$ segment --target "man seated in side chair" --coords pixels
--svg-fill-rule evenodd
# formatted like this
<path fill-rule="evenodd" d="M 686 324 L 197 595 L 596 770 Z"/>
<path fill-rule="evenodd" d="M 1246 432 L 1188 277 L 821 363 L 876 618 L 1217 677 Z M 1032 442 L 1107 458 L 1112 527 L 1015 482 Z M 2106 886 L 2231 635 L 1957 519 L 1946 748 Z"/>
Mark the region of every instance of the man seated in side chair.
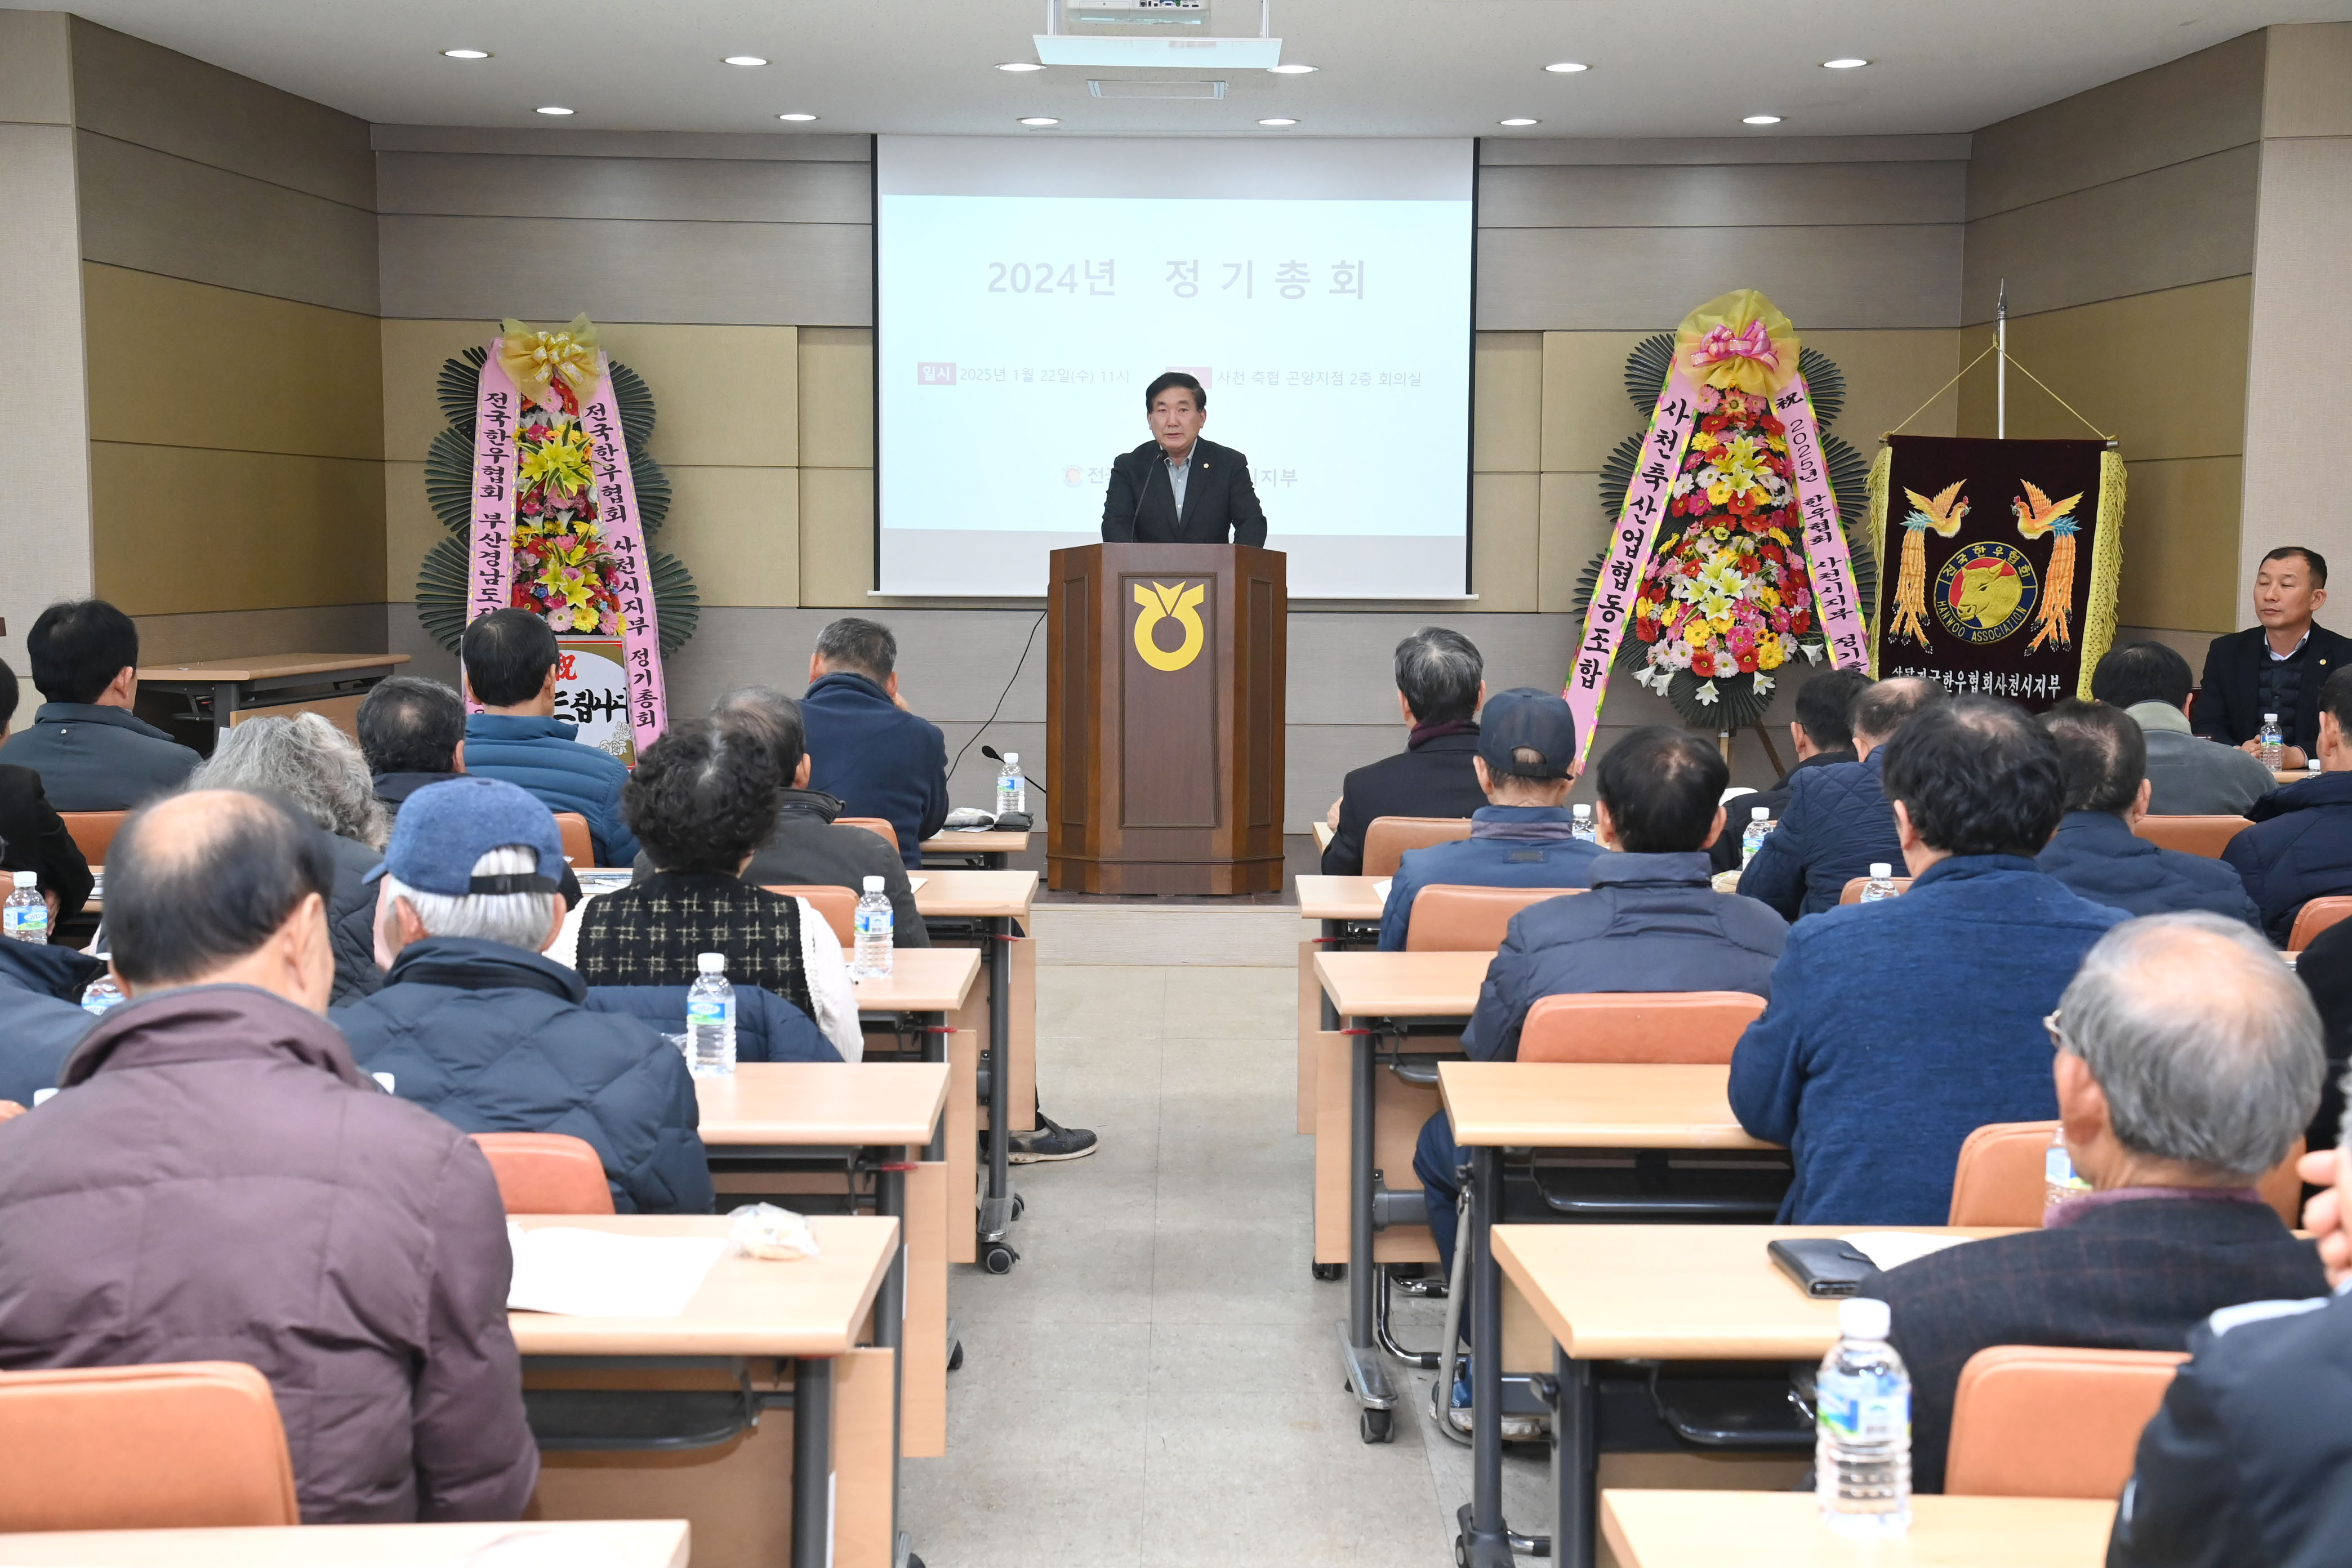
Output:
<path fill-rule="evenodd" d="M 1486 803 L 1472 765 L 1479 729 L 1475 717 L 1486 699 L 1482 656 L 1471 640 L 1448 628 L 1424 627 L 1398 643 L 1393 654 L 1393 668 L 1400 713 L 1409 731 L 1404 752 L 1349 772 L 1326 819 L 1335 834 L 1323 851 L 1319 868 L 1324 875 L 1361 876 L 1366 833 L 1371 822 L 1381 816 L 1468 817 Z"/>
<path fill-rule="evenodd" d="M 1938 684 L 1907 676 L 1874 682 L 1853 696 L 1848 716 L 1859 760 L 1816 768 L 1790 777 L 1787 805 L 1775 828 L 1740 877 L 1739 891 L 1771 907 L 1790 921 L 1835 908 L 1848 880 L 1866 875 L 1871 863 L 1901 861 L 1901 848 L 1883 786 L 1884 745 L 1908 718 L 1945 699 Z"/>
<path fill-rule="evenodd" d="M 50 807 L 61 813 L 130 809 L 179 786 L 203 758 L 132 713 L 138 686 L 139 633 L 131 616 L 106 601 L 91 599 L 51 604 L 35 620 L 26 637 L 32 679 L 45 700 L 31 725 L 0 743 L 0 762 L 38 772 Z"/>
<path fill-rule="evenodd" d="M 501 1199 L 487 1159 L 462 1131 L 372 1083 L 324 1014 L 335 967 L 326 913 L 334 865 L 321 837 L 276 800 L 228 790 L 169 796 L 131 817 L 111 843 L 106 893 L 112 964 L 132 999 L 100 1019 L 64 1064 L 61 1093 L 0 1132 L 0 1368 L 17 1370 L 239 1359 L 268 1378 L 286 1432 L 304 1523 L 519 1519 L 540 1468 L 507 1315 L 510 1265 Z"/>
<path fill-rule="evenodd" d="M 2145 736 L 2151 795 L 2147 810 L 2151 815 L 2242 815 L 2278 785 L 2271 771 L 2250 753 L 2193 732 L 2188 714 L 2194 678 L 2186 659 L 2171 647 L 2157 642 L 2137 642 L 2113 649 L 2098 662 L 2092 678 L 2093 699 L 2123 710 L 2139 725 Z"/>
<path fill-rule="evenodd" d="M 526 791 L 496 780 L 460 778 L 428 786 L 410 797 L 384 854 L 377 913 L 383 949 L 394 956 L 380 991 L 333 1012 L 362 1070 L 391 1075 L 393 1091 L 469 1132 L 563 1131 L 590 1142 L 605 1168 L 617 1213 L 710 1213 L 714 1201 L 693 1083 L 682 1055 L 640 1019 L 587 1009 L 585 984 L 576 972 L 541 955 L 561 932 L 566 910 L 552 870 L 562 864 L 561 838 L 551 813 Z"/>
<path fill-rule="evenodd" d="M 1941 1490 L 1956 1389 L 1964 1365 L 1977 1351 L 2001 1344 L 2181 1351 L 2190 1330 L 2213 1311 L 2245 1301 L 2321 1294 L 2326 1282 L 2311 1244 L 2298 1241 L 2255 1189 L 2257 1179 L 2286 1156 L 2318 1101 L 2323 1064 L 2318 1018 L 2295 979 L 2245 924 L 2207 912 L 2137 919 L 2109 932 L 2091 951 L 2063 994 L 2052 1028 L 2058 1113 L 2075 1171 L 2095 1191 L 2053 1207 L 2041 1229 L 1957 1246 L 1866 1280 L 1860 1292 L 1890 1303 L 1894 1342 L 1912 1376 L 1912 1477 L 1916 1490 Z"/>
<path fill-rule="evenodd" d="M 2317 625 L 2314 616 L 2326 604 L 2327 563 L 2316 551 L 2293 544 L 2273 548 L 2261 560 L 2250 598 L 2258 625 L 2214 638 L 2210 645 L 2192 720 L 2196 733 L 2251 752 L 2257 749 L 2264 714 L 2275 714 L 2281 727 L 2286 768 L 2301 769 L 2315 745 L 2320 688 L 2336 672 L 2352 667 L 2352 638 Z"/>
<path fill-rule="evenodd" d="M 1473 813 L 1470 838 L 1407 851 L 1393 879 L 1381 918 L 1380 950 L 1404 950 L 1414 899 L 1423 887 L 1444 884 L 1517 888 L 1587 888 L 1592 865 L 1603 853 L 1598 845 L 1574 838 L 1572 816 L 1565 804 L 1577 773 L 1577 741 L 1573 716 L 1566 702 L 1555 693 L 1516 688 L 1487 700 L 1472 759 L 1475 773 L 1490 804 Z"/>
<path fill-rule="evenodd" d="M 800 714 L 812 765 L 808 787 L 841 800 L 845 815 L 883 819 L 893 825 L 903 870 L 919 870 L 921 841 L 940 832 L 949 812 L 947 752 L 940 728 L 915 713 L 902 695 L 897 669 L 898 644 L 889 628 L 864 618 L 843 617 L 824 627 L 812 658 Z"/>
<path fill-rule="evenodd" d="M 2137 837 L 2132 829 L 2147 815 L 2150 787 L 2145 770 L 2145 739 L 2137 723 L 2114 707 L 2069 699 L 2044 714 L 2041 721 L 2058 745 L 2063 772 L 2065 816 L 2036 862 L 2039 868 L 2084 898 L 2142 916 L 2201 909 L 2260 929 L 2260 915 L 2234 868 L 2217 859 L 2163 848 Z"/>
<path fill-rule="evenodd" d="M 2315 752 L 2324 770 L 2319 776 L 2284 786 L 2255 804 L 2247 814 L 2256 825 L 2237 834 L 2224 849 L 2222 858 L 2240 873 L 2247 891 L 2260 908 L 2265 931 L 2275 945 L 2285 946 L 2303 904 L 2317 897 L 2352 895 L 2352 667 L 2330 675 L 2319 691 Z"/>
<path fill-rule="evenodd" d="M 2085 900 L 2039 869 L 2034 860 L 2063 816 L 2063 776 L 2056 743 L 2021 707 L 1973 695 L 1934 704 L 1908 720 L 1882 748 L 1885 781 L 1912 887 L 1899 899 L 1832 909 L 1794 926 L 1774 973 L 1768 1010 L 1748 1028 L 1733 1056 L 1729 1105 L 1751 1136 L 1790 1148 L 1796 1172 L 1778 1219 L 1784 1224 L 1941 1225 L 1948 1214 L 1956 1159 L 1968 1133 L 1985 1122 L 2049 1120 L 2056 1114 L 2042 1025 L 2087 951 L 2126 914 Z"/>
<path fill-rule="evenodd" d="M 1832 668 L 1811 675 L 1795 692 L 1795 716 L 1788 726 L 1796 761 L 1786 776 L 1769 788 L 1730 800 L 1726 829 L 1709 851 L 1717 872 L 1739 868 L 1741 861 L 1742 837 L 1756 808 L 1762 807 L 1775 824 L 1785 816 L 1794 778 L 1804 772 L 1858 760 L 1849 716 L 1854 699 L 1874 683 L 1860 668 Z"/>

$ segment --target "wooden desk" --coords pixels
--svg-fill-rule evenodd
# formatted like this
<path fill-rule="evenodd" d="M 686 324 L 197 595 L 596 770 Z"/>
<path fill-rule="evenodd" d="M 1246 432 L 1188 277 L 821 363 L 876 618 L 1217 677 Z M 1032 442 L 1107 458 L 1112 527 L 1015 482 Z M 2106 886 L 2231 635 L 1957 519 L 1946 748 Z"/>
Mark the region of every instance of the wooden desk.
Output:
<path fill-rule="evenodd" d="M 1465 1016 L 1474 1011 L 1493 952 L 1329 952 L 1318 954 L 1316 966 L 1319 983 L 1343 1017 L 1418 1018 Z"/>
<path fill-rule="evenodd" d="M 528 1559 L 534 1568 L 563 1562 L 593 1562 L 604 1568 L 686 1568 L 688 1559 L 688 1524 L 681 1520 L 512 1523 L 435 1523 L 77 1531 L 0 1534 L 0 1562 L 20 1568 L 416 1568 L 427 1564 L 457 1564 L 497 1542 L 531 1539 L 546 1555 Z"/>
<path fill-rule="evenodd" d="M 265 710 L 319 710 L 348 732 L 354 732 L 357 703 L 368 689 L 411 660 L 409 655 L 390 653 L 347 655 L 302 653 L 200 661 L 170 666 L 141 667 L 136 673 L 141 687 L 148 691 L 184 697 L 198 717 L 211 721 L 216 742 L 220 731 Z"/>
<path fill-rule="evenodd" d="M 1602 1527 L 1621 1568 L 2084 1568 L 2103 1563 L 2116 1504 L 2107 1500 L 1976 1497 L 1914 1496 L 1912 1526 L 1906 1537 L 1881 1542 L 1855 1542 L 1833 1535 L 1821 1525 L 1811 1493 L 1611 1489 L 1601 1496 Z"/>
<path fill-rule="evenodd" d="M 929 1143 L 947 1097 L 950 1072 L 945 1063 L 742 1063 L 731 1077 L 696 1079 L 702 1142 L 710 1147 L 919 1146 Z"/>
<path fill-rule="evenodd" d="M 1370 922 L 1377 925 L 1384 910 L 1384 899 L 1373 890 L 1375 883 L 1390 880 L 1364 876 L 1330 876 L 1301 874 L 1296 879 L 1302 918 L 1328 921 Z"/>
<path fill-rule="evenodd" d="M 927 922 L 971 922 L 985 955 L 988 980 L 989 1111 L 987 1173 L 978 1209 L 975 1238 L 979 1258 L 992 1274 L 1008 1272 L 1017 1255 L 1003 1240 L 1011 1224 L 1013 1198 L 1009 1177 L 1009 1140 L 1016 1123 L 1025 1131 L 1034 1126 L 1034 946 L 1015 928 L 1029 920 L 1037 887 L 1037 874 L 1032 870 L 925 870 L 925 883 L 914 892 L 918 910 Z M 1022 991 L 1021 1030 L 1014 1027 L 1015 990 Z"/>
<path fill-rule="evenodd" d="M 949 1063 L 950 1087 L 940 1131 L 923 1158 L 944 1164 L 950 1215 L 963 1217 L 949 1224 L 947 1259 L 951 1262 L 976 1261 L 976 1235 L 962 1207 L 976 1189 L 976 1103 L 981 1036 L 968 1014 L 977 1004 L 974 993 L 983 954 L 976 948 L 935 948 L 895 951 L 891 976 L 855 982 L 861 1016 L 887 1016 L 891 1022 L 918 1031 L 923 1061 Z"/>
<path fill-rule="evenodd" d="M 1375 878 L 1299 875 L 1296 879 L 1302 918 L 1320 921 L 1319 938 L 1300 942 L 1298 955 L 1297 1132 L 1311 1135 L 1316 1130 L 1318 1063 L 1328 1037 L 1339 1028 L 1338 1014 L 1317 983 L 1312 962 L 1317 952 L 1375 945 L 1383 902 L 1371 891 Z"/>
<path fill-rule="evenodd" d="M 962 1008 L 980 973 L 981 954 L 976 949 L 901 949 L 893 952 L 893 973 L 885 978 L 856 980 L 855 988 L 861 1014 L 950 1013 Z"/>
<path fill-rule="evenodd" d="M 954 859 L 984 869 L 1003 870 L 1008 856 L 1026 852 L 1031 836 L 1028 831 L 1000 831 L 992 829 L 979 832 L 944 831 L 920 842 L 919 848 L 927 870 L 934 865 L 933 857 Z"/>

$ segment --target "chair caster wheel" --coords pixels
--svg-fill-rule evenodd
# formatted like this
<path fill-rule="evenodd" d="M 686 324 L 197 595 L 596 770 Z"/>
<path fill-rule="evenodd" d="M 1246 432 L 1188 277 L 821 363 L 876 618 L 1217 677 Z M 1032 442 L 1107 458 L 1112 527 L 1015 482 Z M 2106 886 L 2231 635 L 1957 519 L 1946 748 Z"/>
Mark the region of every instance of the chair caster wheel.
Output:
<path fill-rule="evenodd" d="M 1326 1264 L 1317 1263 L 1311 1265 L 1312 1277 L 1318 1281 L 1333 1281 L 1344 1278 L 1347 1266 L 1343 1263 Z"/>
<path fill-rule="evenodd" d="M 1454 1542 L 1454 1556 L 1457 1568 L 1468 1568 L 1468 1555 L 1466 1541 L 1462 1535 L 1457 1534 Z"/>
<path fill-rule="evenodd" d="M 1389 1443 L 1393 1439 L 1392 1412 L 1385 1409 L 1361 1411 L 1360 1418 L 1360 1430 L 1362 1441 L 1367 1444 Z"/>
<path fill-rule="evenodd" d="M 988 1244 L 982 1249 L 981 1260 L 986 1271 L 996 1276 L 1009 1273 L 1018 1256 L 1014 1250 L 1005 1244 L 1000 1242 Z"/>
<path fill-rule="evenodd" d="M 905 1568 L 925 1568 L 924 1560 L 918 1554 L 909 1553 L 906 1561 Z"/>
<path fill-rule="evenodd" d="M 1024 1198 L 1019 1193 L 1013 1194 L 1010 1212 L 1011 1218 L 1017 1221 L 1021 1218 L 1025 1211 L 1025 1203 Z"/>
<path fill-rule="evenodd" d="M 951 1373 L 961 1370 L 964 1360 L 964 1349 L 960 1339 L 953 1343 L 947 1363 L 947 1370 Z"/>

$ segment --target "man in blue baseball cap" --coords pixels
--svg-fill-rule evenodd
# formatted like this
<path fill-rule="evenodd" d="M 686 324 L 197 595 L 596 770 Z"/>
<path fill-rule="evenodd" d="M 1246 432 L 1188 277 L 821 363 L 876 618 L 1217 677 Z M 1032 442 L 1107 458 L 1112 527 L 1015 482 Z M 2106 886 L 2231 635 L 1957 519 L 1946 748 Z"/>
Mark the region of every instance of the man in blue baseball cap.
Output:
<path fill-rule="evenodd" d="M 393 960 L 381 991 L 333 1013 L 362 1069 L 392 1077 L 394 1091 L 468 1131 L 559 1131 L 584 1138 L 599 1153 L 619 1213 L 710 1212 L 714 1204 L 691 1078 L 682 1056 L 641 1019 L 587 1008 L 587 986 L 576 972 L 541 955 L 562 931 L 566 905 L 559 890 L 564 865 L 559 833 L 550 810 L 521 787 L 487 777 L 461 776 L 418 790 L 404 805 L 379 871 L 378 935 Z"/>

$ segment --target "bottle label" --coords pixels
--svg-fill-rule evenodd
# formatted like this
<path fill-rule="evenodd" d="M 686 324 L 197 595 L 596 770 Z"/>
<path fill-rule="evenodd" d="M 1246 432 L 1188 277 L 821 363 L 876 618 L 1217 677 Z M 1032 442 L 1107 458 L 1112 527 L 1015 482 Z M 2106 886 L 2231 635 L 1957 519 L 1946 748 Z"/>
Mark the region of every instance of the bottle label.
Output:
<path fill-rule="evenodd" d="M 891 936 L 894 927 L 894 912 L 887 904 L 878 910 L 861 906 L 856 912 L 855 933 L 860 938 L 877 938 Z"/>
<path fill-rule="evenodd" d="M 10 907 L 0 910 L 0 928 L 9 939 L 30 942 L 47 940 L 48 930 L 48 917 L 45 903 Z"/>
<path fill-rule="evenodd" d="M 2087 1192 L 2091 1190 L 2090 1184 L 2079 1176 L 2073 1166 L 2069 1153 L 2063 1146 L 2053 1144 L 2047 1152 L 2045 1157 L 2045 1184 L 2052 1192 Z"/>
<path fill-rule="evenodd" d="M 688 1003 L 687 1017 L 689 1028 L 723 1028 L 731 1017 L 733 1007 L 732 997 L 690 994 Z"/>
<path fill-rule="evenodd" d="M 1908 1438 L 1910 1394 L 1907 1379 L 1894 1372 L 1823 1373 L 1818 1374 L 1816 1407 L 1819 1430 L 1839 1440 L 1875 1443 Z"/>

